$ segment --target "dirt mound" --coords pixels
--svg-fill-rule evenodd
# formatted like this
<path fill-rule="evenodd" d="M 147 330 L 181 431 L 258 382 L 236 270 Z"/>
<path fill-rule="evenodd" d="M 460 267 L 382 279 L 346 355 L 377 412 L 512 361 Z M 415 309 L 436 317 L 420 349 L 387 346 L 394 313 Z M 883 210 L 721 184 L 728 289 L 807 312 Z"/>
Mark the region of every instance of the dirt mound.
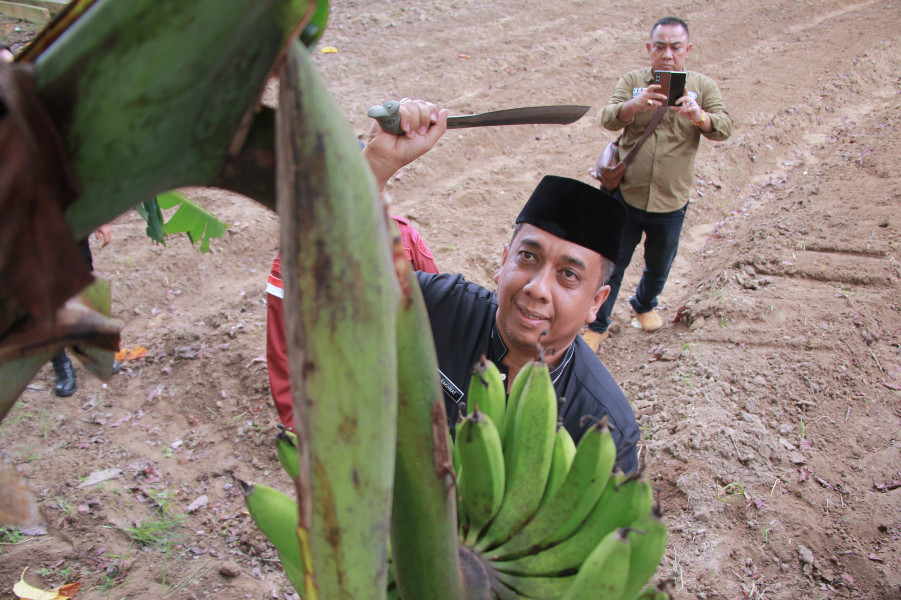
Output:
<path fill-rule="evenodd" d="M 897 441 L 901 413 L 901 355 L 898 140 L 901 118 L 897 6 L 884 2 L 792 1 L 667 3 L 654 10 L 635 0 L 616 3 L 373 3 L 338 1 L 321 44 L 339 52 L 314 56 L 337 101 L 360 136 L 368 132 L 367 107 L 390 98 L 425 97 L 462 114 L 518 106 L 564 103 L 593 105 L 586 117 L 572 125 L 452 130 L 427 157 L 405 169 L 391 185 L 395 212 L 410 217 L 436 255 L 438 266 L 489 286 L 517 210 L 543 174 L 583 178 L 611 134 L 600 127 L 600 111 L 621 72 L 645 65 L 644 41 L 654 20 L 671 12 L 688 20 L 695 45 L 688 66 L 716 79 L 735 123 L 734 137 L 720 144 L 703 140 L 680 253 L 661 301 L 666 327 L 651 335 L 632 327 L 627 301 L 642 265 L 635 256 L 614 315 L 615 331 L 599 354 L 634 405 L 643 433 L 641 451 L 672 533 L 660 575 L 673 575 L 675 599 L 898 598 L 901 593 L 901 461 Z M 232 475 L 289 489 L 270 445 L 276 417 L 268 397 L 265 363 L 265 279 L 278 242 L 277 217 L 246 199 L 216 190 L 186 191 L 234 226 L 203 256 L 180 237 L 164 248 L 151 244 L 136 213 L 115 220 L 113 246 L 94 252 L 98 272 L 112 281 L 114 314 L 124 323 L 123 346 L 148 348 L 148 357 L 132 362 L 105 387 L 78 368 L 79 392 L 67 400 L 52 396 L 52 372 L 42 370 L 0 428 L 0 446 L 38 492 L 50 531 L 1 546 L 0 588 L 8 590 L 27 565 L 31 581 L 57 585 L 67 578 L 81 578 L 84 598 L 283 598 L 291 591 L 272 550 L 250 522 Z M 106 469 L 115 477 L 87 486 L 89 474 Z"/>

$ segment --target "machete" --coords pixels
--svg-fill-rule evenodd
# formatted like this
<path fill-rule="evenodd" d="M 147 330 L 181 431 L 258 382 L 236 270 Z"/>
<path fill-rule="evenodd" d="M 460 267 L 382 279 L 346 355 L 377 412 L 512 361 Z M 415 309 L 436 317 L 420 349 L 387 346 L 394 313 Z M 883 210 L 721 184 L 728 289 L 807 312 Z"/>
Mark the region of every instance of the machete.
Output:
<path fill-rule="evenodd" d="M 551 106 L 522 107 L 461 116 L 448 116 L 447 121 L 448 129 L 491 126 L 533 124 L 568 124 L 574 122 L 580 118 L 589 110 L 591 106 L 577 105 L 555 105 Z M 400 127 L 399 102 L 393 100 L 372 107 L 367 111 L 368 116 L 377 120 L 381 128 L 387 132 L 397 135 L 401 133 Z"/>

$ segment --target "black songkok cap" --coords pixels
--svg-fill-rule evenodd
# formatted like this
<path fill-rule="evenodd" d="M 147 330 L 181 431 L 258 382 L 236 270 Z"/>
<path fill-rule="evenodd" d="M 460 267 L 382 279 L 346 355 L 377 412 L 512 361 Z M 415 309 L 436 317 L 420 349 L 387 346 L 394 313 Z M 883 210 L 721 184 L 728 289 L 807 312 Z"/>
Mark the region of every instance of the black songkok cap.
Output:
<path fill-rule="evenodd" d="M 516 219 L 516 224 L 528 223 L 563 239 L 595 251 L 614 262 L 617 261 L 622 232 L 626 217 L 626 209 L 622 202 L 608 193 L 578 180 L 556 176 L 545 176 L 538 185 Z"/>

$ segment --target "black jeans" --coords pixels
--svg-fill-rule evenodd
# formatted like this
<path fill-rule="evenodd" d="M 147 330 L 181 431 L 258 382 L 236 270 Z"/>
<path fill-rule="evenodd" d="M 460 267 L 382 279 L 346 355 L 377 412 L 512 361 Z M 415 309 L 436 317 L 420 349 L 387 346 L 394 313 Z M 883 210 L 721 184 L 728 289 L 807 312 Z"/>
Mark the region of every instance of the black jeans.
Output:
<path fill-rule="evenodd" d="M 610 317 L 622 283 L 623 276 L 643 233 L 645 234 L 644 252 L 645 266 L 635 294 L 630 299 L 630 304 L 636 313 L 645 313 L 655 309 L 658 303 L 657 297 L 663 290 L 673 261 L 677 253 L 679 239 L 688 205 L 670 213 L 653 213 L 644 211 L 626 204 L 627 216 L 619 251 L 619 258 L 609 282 L 611 288 L 609 296 L 599 311 L 596 320 L 588 326 L 591 330 L 601 333 L 607 330 L 611 322 Z M 617 190 L 613 194 L 622 200 L 621 193 Z"/>

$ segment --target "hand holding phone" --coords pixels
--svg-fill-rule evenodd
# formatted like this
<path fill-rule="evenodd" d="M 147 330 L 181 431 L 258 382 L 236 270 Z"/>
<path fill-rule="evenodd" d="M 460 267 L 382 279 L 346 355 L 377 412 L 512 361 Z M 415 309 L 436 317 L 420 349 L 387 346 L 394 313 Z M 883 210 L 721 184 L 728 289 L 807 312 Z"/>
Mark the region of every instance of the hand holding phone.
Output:
<path fill-rule="evenodd" d="M 684 71 L 655 71 L 655 82 L 661 86 L 660 92 L 667 95 L 667 106 L 676 106 L 677 100 L 685 94 L 686 74 Z"/>

